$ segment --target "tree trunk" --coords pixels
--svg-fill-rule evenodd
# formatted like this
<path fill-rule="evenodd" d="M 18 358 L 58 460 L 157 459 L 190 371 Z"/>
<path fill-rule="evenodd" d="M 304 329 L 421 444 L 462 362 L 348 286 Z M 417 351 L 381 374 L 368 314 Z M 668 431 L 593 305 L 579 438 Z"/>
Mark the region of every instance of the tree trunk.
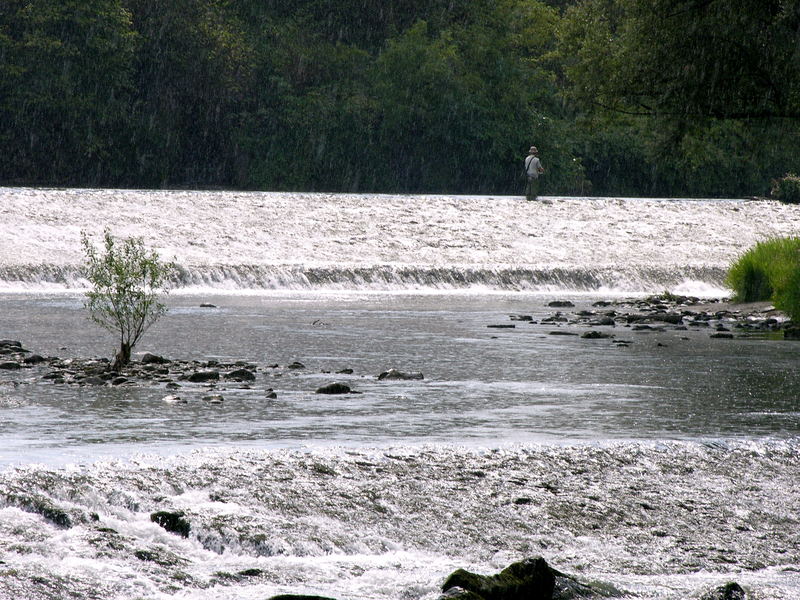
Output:
<path fill-rule="evenodd" d="M 122 343 L 119 350 L 116 355 L 112 363 L 111 368 L 112 371 L 118 371 L 129 363 L 131 358 L 131 349 L 130 344 Z"/>

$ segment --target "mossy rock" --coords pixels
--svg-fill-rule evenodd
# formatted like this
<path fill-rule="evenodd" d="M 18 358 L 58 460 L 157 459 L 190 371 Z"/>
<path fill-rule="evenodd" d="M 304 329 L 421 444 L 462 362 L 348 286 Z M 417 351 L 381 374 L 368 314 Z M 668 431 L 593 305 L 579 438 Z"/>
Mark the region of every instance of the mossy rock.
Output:
<path fill-rule="evenodd" d="M 26 495 L 14 493 L 9 493 L 4 496 L 7 503 L 18 508 L 23 511 L 38 514 L 55 526 L 66 529 L 71 528 L 74 524 L 74 518 L 70 513 L 52 503 L 53 502 L 44 496 L 34 495 L 26 496 Z"/>
<path fill-rule="evenodd" d="M 540 556 L 514 563 L 496 575 L 490 576 L 485 576 L 472 573 L 463 569 L 458 569 L 447 578 L 442 588 L 443 593 L 455 587 L 461 588 L 474 595 L 457 595 L 458 600 L 551 600 L 555 584 L 555 573 Z"/>

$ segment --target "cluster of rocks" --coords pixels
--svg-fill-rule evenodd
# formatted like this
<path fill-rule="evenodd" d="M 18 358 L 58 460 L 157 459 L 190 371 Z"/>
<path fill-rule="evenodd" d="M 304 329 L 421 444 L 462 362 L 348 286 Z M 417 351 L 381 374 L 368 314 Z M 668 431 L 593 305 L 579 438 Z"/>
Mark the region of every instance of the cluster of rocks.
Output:
<path fill-rule="evenodd" d="M 0 340 L 0 369 L 5 370 L 17 370 L 27 366 L 32 366 L 47 361 L 44 357 L 34 354 L 24 348 L 18 340 Z"/>
<path fill-rule="evenodd" d="M 718 299 L 704 300 L 696 297 L 680 296 L 667 293 L 646 298 L 595 302 L 590 309 L 568 312 L 559 310 L 536 322 L 531 315 L 516 314 L 510 316 L 511 321 L 542 325 L 598 327 L 624 327 L 634 331 L 672 331 L 705 330 L 713 338 L 729 338 L 759 334 L 769 334 L 773 337 L 787 339 L 800 339 L 800 327 L 765 303 L 742 305 L 731 304 Z M 557 309 L 576 308 L 570 300 L 552 301 L 546 306 Z M 602 331 L 583 332 L 581 337 L 591 339 L 613 337 L 610 333 Z M 551 335 L 581 335 L 576 332 L 562 329 L 551 330 Z M 495 328 L 514 328 L 515 323 L 487 326 Z"/>
<path fill-rule="evenodd" d="M 29 352 L 23 348 L 21 343 L 5 341 L 6 347 L 16 348 L 15 353 L 6 355 L 6 361 L 0 364 L 0 368 L 9 369 L 20 369 L 36 365 L 47 367 L 47 371 L 40 378 L 54 383 L 101 386 L 120 386 L 146 382 L 164 384 L 168 387 L 180 387 L 178 382 L 201 383 L 211 383 L 222 381 L 241 383 L 246 384 L 255 380 L 256 365 L 241 361 L 233 363 L 220 363 L 216 361 L 184 361 L 170 360 L 153 354 L 145 353 L 139 361 L 132 361 L 123 369 L 118 371 L 111 368 L 111 362 L 106 358 L 81 359 L 77 358 L 62 359 L 57 357 L 43 357 Z"/>
<path fill-rule="evenodd" d="M 39 378 L 54 384 L 115 387 L 148 385 L 162 387 L 171 392 L 176 392 L 188 384 L 199 384 L 209 391 L 202 399 L 212 404 L 223 403 L 223 394 L 214 393 L 218 385 L 240 389 L 250 389 L 255 384 L 259 371 L 271 371 L 277 377 L 284 373 L 279 363 L 260 366 L 251 362 L 239 361 L 234 362 L 173 360 L 150 353 L 144 353 L 139 360 L 134 360 L 121 369 L 115 370 L 108 358 L 95 358 L 91 359 L 47 357 L 31 353 L 17 340 L 0 340 L 0 370 L 20 370 L 38 367 Z M 390 369 L 376 376 L 378 381 L 407 380 L 423 380 L 424 374 L 417 372 L 408 372 Z M 359 394 L 346 383 L 335 381 L 316 388 L 315 393 L 326 395 Z M 163 398 L 164 403 L 183 404 L 188 402 L 176 393 L 171 393 Z M 287 372 L 301 372 L 307 368 L 302 362 L 294 361 L 285 366 Z M 277 399 L 277 394 L 273 388 L 269 387 L 264 390 L 265 399 Z M 353 375 L 353 369 L 348 368 L 336 371 L 336 375 Z"/>

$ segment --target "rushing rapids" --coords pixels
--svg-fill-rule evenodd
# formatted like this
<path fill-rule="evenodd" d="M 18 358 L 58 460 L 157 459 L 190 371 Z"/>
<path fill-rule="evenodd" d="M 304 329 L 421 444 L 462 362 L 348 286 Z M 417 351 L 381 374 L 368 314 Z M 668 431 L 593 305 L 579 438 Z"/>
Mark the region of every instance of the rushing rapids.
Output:
<path fill-rule="evenodd" d="M 457 565 L 488 573 L 522 557 L 542 554 L 556 567 L 595 581 L 610 582 L 630 595 L 649 598 L 689 598 L 732 577 L 762 598 L 793 599 L 800 583 L 799 495 L 796 484 L 800 475 L 800 447 L 795 443 L 640 443 L 560 447 L 524 447 L 490 450 L 469 450 L 451 446 L 335 451 L 199 451 L 165 460 L 147 456 L 63 471 L 33 466 L 3 473 L 0 521 L 6 564 L 0 564 L 0 595 L 35 599 L 79 598 L 265 598 L 277 593 L 300 592 L 342 598 L 436 598 L 444 576 Z M 167 532 L 150 518 L 155 511 L 180 511 L 189 528 L 184 534 Z"/>

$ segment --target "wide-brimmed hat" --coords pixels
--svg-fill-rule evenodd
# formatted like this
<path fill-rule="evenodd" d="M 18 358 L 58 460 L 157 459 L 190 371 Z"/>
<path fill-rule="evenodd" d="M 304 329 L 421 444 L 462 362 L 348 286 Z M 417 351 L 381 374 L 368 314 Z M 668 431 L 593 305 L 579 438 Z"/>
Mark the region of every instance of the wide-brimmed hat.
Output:
<path fill-rule="evenodd" d="M 533 146 L 531 146 L 529 150 L 529 153 L 537 153 L 538 151 L 537 147 Z"/>

